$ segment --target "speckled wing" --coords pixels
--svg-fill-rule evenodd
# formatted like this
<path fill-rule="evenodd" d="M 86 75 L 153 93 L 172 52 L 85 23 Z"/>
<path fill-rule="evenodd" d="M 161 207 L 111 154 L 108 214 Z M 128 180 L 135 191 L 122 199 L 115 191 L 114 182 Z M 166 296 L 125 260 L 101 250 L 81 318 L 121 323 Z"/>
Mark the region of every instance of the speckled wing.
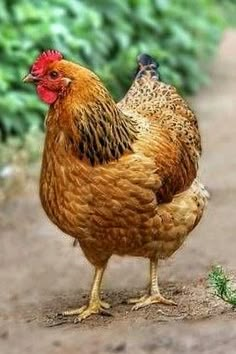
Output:
<path fill-rule="evenodd" d="M 129 114 L 137 114 L 145 119 L 149 122 L 150 131 L 152 131 L 155 139 L 159 142 L 156 149 L 156 160 L 158 173 L 162 176 L 163 186 L 159 192 L 159 201 L 168 202 L 172 200 L 174 194 L 184 191 L 190 186 L 196 176 L 198 167 L 198 162 L 201 152 L 201 143 L 196 116 L 189 107 L 185 100 L 178 94 L 175 88 L 160 81 L 157 66 L 151 57 L 147 62 L 147 58 L 139 58 L 139 69 L 135 79 L 131 87 L 123 99 L 118 103 L 118 107 L 124 112 L 129 112 Z M 146 149 L 151 148 L 149 143 L 146 147 Z"/>

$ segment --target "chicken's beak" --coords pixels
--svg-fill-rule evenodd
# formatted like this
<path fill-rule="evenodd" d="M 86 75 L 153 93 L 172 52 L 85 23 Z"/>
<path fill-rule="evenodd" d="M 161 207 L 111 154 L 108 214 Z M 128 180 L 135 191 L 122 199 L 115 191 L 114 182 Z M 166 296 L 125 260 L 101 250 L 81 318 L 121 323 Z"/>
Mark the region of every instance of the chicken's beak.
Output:
<path fill-rule="evenodd" d="M 23 79 L 23 82 L 26 83 L 36 83 L 38 81 L 36 77 L 31 74 L 26 75 Z"/>

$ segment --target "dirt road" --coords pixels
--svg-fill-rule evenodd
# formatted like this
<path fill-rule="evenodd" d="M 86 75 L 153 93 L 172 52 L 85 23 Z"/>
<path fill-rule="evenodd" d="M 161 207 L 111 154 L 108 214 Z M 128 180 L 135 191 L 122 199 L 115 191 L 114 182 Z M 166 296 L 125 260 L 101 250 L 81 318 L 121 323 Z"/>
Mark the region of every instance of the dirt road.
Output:
<path fill-rule="evenodd" d="M 50 224 L 40 207 L 36 185 L 28 185 L 23 195 L 12 199 L 0 209 L 0 352 L 6 354 L 17 354 L 114 353 L 192 353 L 236 353 L 236 312 L 226 305 L 212 296 L 205 279 L 212 264 L 219 263 L 236 273 L 236 202 L 235 198 L 236 180 L 235 142 L 236 132 L 236 102 L 235 98 L 236 86 L 236 31 L 227 31 L 212 69 L 212 83 L 196 97 L 193 104 L 199 116 L 204 148 L 204 154 L 201 167 L 203 180 L 211 194 L 210 204 L 204 219 L 200 225 L 191 235 L 181 250 L 161 266 L 161 286 L 163 293 L 178 301 L 178 307 L 173 309 L 162 306 L 156 306 L 136 312 L 130 312 L 130 306 L 123 303 L 125 299 L 142 291 L 148 272 L 146 260 L 114 257 L 111 261 L 104 280 L 104 298 L 113 303 L 112 311 L 113 317 L 94 317 L 81 324 L 74 325 L 71 318 L 67 323 L 57 322 L 58 326 L 49 327 L 54 323 L 50 318 L 54 313 L 70 307 L 75 307 L 85 302 L 91 278 L 91 268 L 79 250 L 72 247 L 72 241 Z"/>

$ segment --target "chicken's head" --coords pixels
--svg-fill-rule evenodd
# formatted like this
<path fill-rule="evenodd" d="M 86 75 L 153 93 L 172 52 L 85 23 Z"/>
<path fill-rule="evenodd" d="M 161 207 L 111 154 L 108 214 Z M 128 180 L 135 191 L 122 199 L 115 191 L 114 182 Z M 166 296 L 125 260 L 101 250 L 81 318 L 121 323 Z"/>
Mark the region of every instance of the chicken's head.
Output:
<path fill-rule="evenodd" d="M 62 68 L 58 64 L 63 61 L 63 57 L 61 53 L 57 51 L 53 50 L 48 50 L 39 55 L 33 64 L 31 68 L 30 73 L 22 80 L 27 83 L 32 83 L 36 85 L 36 89 L 39 96 L 42 101 L 48 104 L 52 104 L 56 101 L 59 96 L 63 96 L 67 88 L 71 81 L 71 79 L 65 75 Z"/>

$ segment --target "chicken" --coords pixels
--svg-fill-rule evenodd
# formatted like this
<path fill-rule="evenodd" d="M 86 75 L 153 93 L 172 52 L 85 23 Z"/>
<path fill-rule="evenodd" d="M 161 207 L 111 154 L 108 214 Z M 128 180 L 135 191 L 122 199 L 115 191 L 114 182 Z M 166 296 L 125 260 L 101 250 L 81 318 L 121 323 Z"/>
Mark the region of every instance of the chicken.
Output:
<path fill-rule="evenodd" d="M 171 304 L 175 303 L 161 295 L 158 285 L 158 260 L 171 256 L 181 245 L 200 220 L 207 202 L 207 192 L 197 178 L 198 162 L 201 152 L 200 137 L 196 117 L 183 99 L 179 95 L 174 87 L 161 82 L 158 71 L 158 64 L 149 56 L 143 53 L 138 59 L 137 74 L 130 89 L 124 98 L 117 105 L 97 75 L 89 70 L 77 64 L 64 60 L 62 54 L 57 51 L 50 50 L 43 53 L 36 59 L 24 81 L 34 83 L 40 99 L 50 105 L 45 122 L 46 134 L 40 181 L 40 196 L 42 205 L 50 220 L 64 232 L 77 240 L 85 256 L 95 269 L 95 274 L 90 295 L 89 303 L 81 308 L 64 312 L 63 315 L 77 315 L 76 321 L 80 321 L 94 314 L 106 312 L 110 305 L 100 299 L 101 281 L 109 259 L 112 255 L 144 257 L 150 259 L 150 283 L 147 294 L 139 299 L 130 299 L 134 310 L 156 303 Z"/>

